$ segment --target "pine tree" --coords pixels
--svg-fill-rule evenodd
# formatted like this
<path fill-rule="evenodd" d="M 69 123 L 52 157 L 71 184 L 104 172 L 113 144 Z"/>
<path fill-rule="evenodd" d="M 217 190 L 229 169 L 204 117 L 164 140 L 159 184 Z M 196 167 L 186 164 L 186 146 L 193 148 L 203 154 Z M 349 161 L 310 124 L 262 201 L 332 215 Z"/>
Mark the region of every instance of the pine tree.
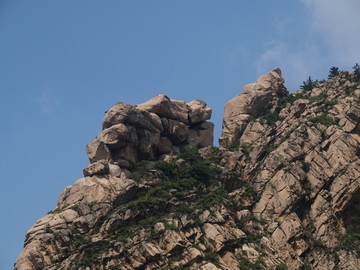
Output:
<path fill-rule="evenodd" d="M 310 75 L 307 81 L 303 81 L 303 85 L 302 85 L 299 87 L 305 91 L 310 91 L 314 88 L 316 83 L 317 83 L 317 81 L 313 81 L 311 78 L 311 77 Z"/>
<path fill-rule="evenodd" d="M 335 77 L 340 74 L 339 68 L 334 66 L 330 68 L 328 76 L 328 79 L 331 79 Z"/>
<path fill-rule="evenodd" d="M 355 75 L 355 79 L 358 81 L 360 81 L 360 66 L 357 62 L 353 68 Z"/>

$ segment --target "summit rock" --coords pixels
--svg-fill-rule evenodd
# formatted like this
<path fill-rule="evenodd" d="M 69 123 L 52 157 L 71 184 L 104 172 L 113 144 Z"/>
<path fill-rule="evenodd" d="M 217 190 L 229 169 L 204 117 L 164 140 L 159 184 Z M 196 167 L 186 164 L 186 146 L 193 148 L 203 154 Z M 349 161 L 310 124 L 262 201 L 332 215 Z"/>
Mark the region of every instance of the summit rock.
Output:
<path fill-rule="evenodd" d="M 245 129 L 246 125 L 260 115 L 268 108 L 272 101 L 274 99 L 287 96 L 288 92 L 284 85 L 284 80 L 281 74 L 281 69 L 276 69 L 269 72 L 262 76 L 254 83 L 245 85 L 241 93 L 226 103 L 224 110 L 223 127 L 222 134 L 219 140 L 221 146 L 227 146 L 233 142 L 237 141 Z"/>

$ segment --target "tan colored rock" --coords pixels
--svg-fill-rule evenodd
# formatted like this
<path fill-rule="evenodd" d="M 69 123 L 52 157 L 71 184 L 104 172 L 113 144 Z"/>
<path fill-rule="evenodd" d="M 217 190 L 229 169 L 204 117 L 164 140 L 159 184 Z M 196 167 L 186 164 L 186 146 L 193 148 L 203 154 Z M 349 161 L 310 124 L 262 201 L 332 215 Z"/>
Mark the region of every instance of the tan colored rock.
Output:
<path fill-rule="evenodd" d="M 109 149 L 107 145 L 100 141 L 96 139 L 95 140 L 86 146 L 87 154 L 91 163 L 94 162 L 101 160 L 110 160 L 111 158 L 111 154 Z"/>
<path fill-rule="evenodd" d="M 112 164 L 107 165 L 109 166 L 109 173 L 113 176 L 117 177 L 121 177 L 122 172 L 120 167 L 118 165 Z"/>
<path fill-rule="evenodd" d="M 120 123 L 112 126 L 109 128 L 105 129 L 101 132 L 97 138 L 100 142 L 102 142 L 107 145 L 110 149 L 118 149 L 125 146 L 127 144 L 131 144 L 136 145 L 138 142 L 138 138 L 136 133 L 136 129 L 134 127 L 123 125 L 125 124 Z"/>
<path fill-rule="evenodd" d="M 189 123 L 190 125 L 203 122 L 210 119 L 211 118 L 212 110 L 212 109 L 206 107 L 207 105 L 206 103 L 200 100 L 196 100 L 192 101 L 187 103 L 187 104 L 190 110 L 189 115 Z"/>
<path fill-rule="evenodd" d="M 102 175 L 105 175 L 109 173 L 109 166 L 107 161 L 105 160 L 99 160 L 101 161 L 97 161 L 87 166 L 83 171 L 84 176 Z"/>
<path fill-rule="evenodd" d="M 124 124 L 145 129 L 147 129 L 152 132 L 161 132 L 162 130 L 161 120 L 157 115 L 146 110 L 123 102 L 119 102 L 109 110 L 107 112 L 103 120 L 103 130 L 117 124 L 123 123 Z"/>
<path fill-rule="evenodd" d="M 186 103 L 182 101 L 172 100 L 165 95 L 160 94 L 146 102 L 137 106 L 138 108 L 154 113 L 159 116 L 171 119 L 182 122 L 188 125 L 189 121 L 188 117 L 189 109 Z"/>
<path fill-rule="evenodd" d="M 133 146 L 132 144 L 128 144 L 124 147 L 112 153 L 112 159 L 121 167 L 125 167 L 127 168 L 136 163 L 137 159 L 138 159 L 136 146 Z"/>
<path fill-rule="evenodd" d="M 168 129 L 167 131 L 171 140 L 173 144 L 177 145 L 182 143 L 186 140 L 188 136 L 189 130 L 188 126 L 181 122 L 170 119 L 168 121 Z"/>
<path fill-rule="evenodd" d="M 121 179 L 113 177 L 106 178 L 104 177 L 100 178 L 96 177 L 85 177 L 78 180 L 71 186 L 64 189 L 60 195 L 58 201 L 58 206 L 69 205 L 79 202 L 85 202 L 89 203 L 93 202 L 110 203 L 118 199 L 125 200 L 132 197 L 135 193 L 139 186 L 133 180 L 129 179 Z"/>
<path fill-rule="evenodd" d="M 287 95 L 288 93 L 284 85 L 284 79 L 282 78 L 280 68 L 267 73 L 259 78 L 256 82 L 245 86 L 240 94 L 228 102 L 226 104 L 224 110 L 223 125 L 223 129 L 221 137 L 219 140 L 221 146 L 225 147 L 234 141 L 237 141 L 245 129 L 247 124 L 266 110 L 273 97 L 282 97 Z"/>

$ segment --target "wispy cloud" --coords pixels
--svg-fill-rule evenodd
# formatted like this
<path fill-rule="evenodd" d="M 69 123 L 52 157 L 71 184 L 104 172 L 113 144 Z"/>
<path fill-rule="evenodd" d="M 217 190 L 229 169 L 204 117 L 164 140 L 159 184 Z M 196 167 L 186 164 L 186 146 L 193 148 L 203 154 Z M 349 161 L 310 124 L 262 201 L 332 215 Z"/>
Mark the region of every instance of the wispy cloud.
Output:
<path fill-rule="evenodd" d="M 359 62 L 360 54 L 360 37 L 359 33 L 360 25 L 359 15 L 358 14 L 360 10 L 360 0 L 344 0 L 340 1 L 336 0 L 302 0 L 302 1 L 308 9 L 311 15 L 310 29 L 314 35 L 321 36 L 325 41 L 330 51 L 330 57 L 332 58 L 341 65 L 351 65 L 355 62 Z"/>
<path fill-rule="evenodd" d="M 56 108 L 60 105 L 61 100 L 57 97 L 55 92 L 51 89 L 48 88 L 44 89 L 40 96 L 36 99 L 36 101 L 40 107 L 40 110 L 44 113 L 50 113 L 54 112 Z"/>
<path fill-rule="evenodd" d="M 275 39 L 264 45 L 265 49 L 259 56 L 255 64 L 258 73 L 263 73 L 271 69 L 278 67 L 282 68 L 289 90 L 296 90 L 301 82 L 311 75 L 316 79 L 322 79 L 330 67 L 335 65 L 345 69 L 350 69 L 356 62 L 360 62 L 360 37 L 359 33 L 360 25 L 360 21 L 358 18 L 358 12 L 360 9 L 360 0 L 300 0 L 303 4 L 305 9 L 304 16 L 300 18 L 303 32 L 299 33 L 297 38 L 298 42 L 291 41 L 288 37 L 289 33 L 299 30 L 297 28 L 291 29 L 291 24 L 286 19 L 277 21 L 274 27 L 278 33 Z"/>
<path fill-rule="evenodd" d="M 308 44 L 303 44 L 302 47 L 295 50 L 291 48 L 287 43 L 280 40 L 274 40 L 266 44 L 266 49 L 259 57 L 255 63 L 256 69 L 259 74 L 262 74 L 272 69 L 279 67 L 283 70 L 283 76 L 286 80 L 286 84 L 290 91 L 295 91 L 299 88 L 301 80 L 306 78 L 321 66 L 321 61 L 314 61 L 314 59 L 321 59 L 320 54 L 316 46 L 310 43 Z"/>

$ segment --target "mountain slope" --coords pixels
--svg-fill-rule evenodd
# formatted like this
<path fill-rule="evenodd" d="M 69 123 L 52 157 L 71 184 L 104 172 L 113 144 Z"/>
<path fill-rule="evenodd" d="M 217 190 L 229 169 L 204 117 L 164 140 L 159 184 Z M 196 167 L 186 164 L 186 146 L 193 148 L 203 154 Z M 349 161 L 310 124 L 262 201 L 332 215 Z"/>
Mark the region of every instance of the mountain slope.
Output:
<path fill-rule="evenodd" d="M 207 121 L 212 113 L 204 102 L 196 100 L 188 103 L 172 100 L 164 95 L 159 95 L 144 104 L 135 106 L 120 102 L 107 112 L 103 122 L 103 131 L 87 148 L 90 164 L 84 171 L 85 176 L 63 191 L 54 210 L 38 221 L 26 234 L 25 247 L 15 263 L 15 270 L 40 269 L 257 269 L 357 269 L 360 264 L 360 226 L 360 190 L 359 169 L 360 143 L 360 83 L 357 75 L 346 71 L 330 80 L 316 83 L 307 89 L 289 95 L 278 68 L 259 78 L 256 83 L 245 86 L 243 92 L 225 105 L 223 133 L 220 139 L 220 148 L 212 147 L 213 124 Z"/>

